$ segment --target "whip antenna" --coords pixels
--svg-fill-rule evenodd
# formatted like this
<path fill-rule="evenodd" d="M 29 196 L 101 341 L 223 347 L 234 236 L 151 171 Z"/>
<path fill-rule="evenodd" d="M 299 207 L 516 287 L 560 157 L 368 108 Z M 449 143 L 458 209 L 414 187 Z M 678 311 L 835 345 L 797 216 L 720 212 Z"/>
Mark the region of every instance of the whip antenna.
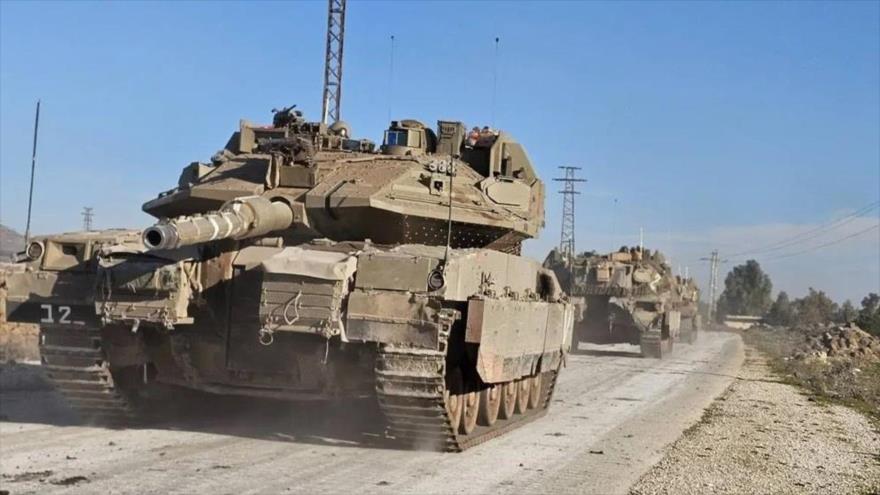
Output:
<path fill-rule="evenodd" d="M 493 79 L 493 85 L 490 114 L 491 118 L 491 124 L 494 129 L 495 126 L 495 111 L 496 103 L 497 83 L 499 51 L 499 44 L 500 38 L 495 36 L 495 52 L 494 56 Z"/>
<path fill-rule="evenodd" d="M 395 35 L 390 35 L 390 50 L 389 65 L 388 88 L 388 112 L 387 121 L 390 122 L 391 120 L 392 109 L 393 87 L 394 63 Z"/>
<path fill-rule="evenodd" d="M 451 242 L 452 230 L 453 197 L 453 182 L 455 174 L 455 157 L 454 155 L 450 157 L 450 162 L 448 170 L 449 178 L 448 210 L 447 227 L 447 235 L 443 269 L 445 273 L 448 262 Z"/>
<path fill-rule="evenodd" d="M 35 171 L 39 120 L 41 102 L 38 99 L 36 106 L 35 122 L 34 127 L 33 140 L 32 157 L 30 181 L 26 226 L 25 233 L 25 245 L 29 244 L 30 234 L 30 229 L 32 209 L 32 202 L 34 186 Z"/>
<path fill-rule="evenodd" d="M 614 198 L 613 201 L 611 217 L 611 232 L 612 244 L 611 248 L 615 250 L 617 246 L 615 246 L 616 232 L 617 212 L 618 198 Z"/>

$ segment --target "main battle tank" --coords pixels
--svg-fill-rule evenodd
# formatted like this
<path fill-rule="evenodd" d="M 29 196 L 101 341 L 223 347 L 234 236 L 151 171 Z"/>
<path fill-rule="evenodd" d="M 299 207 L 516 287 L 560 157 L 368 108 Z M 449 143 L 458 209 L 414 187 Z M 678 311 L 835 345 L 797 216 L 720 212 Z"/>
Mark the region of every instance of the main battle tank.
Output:
<path fill-rule="evenodd" d="M 660 357 L 672 351 L 673 343 L 677 338 L 692 343 L 700 326 L 697 311 L 698 292 L 692 279 L 685 280 L 673 275 L 661 252 L 624 247 L 617 252 L 601 255 L 591 252 L 584 253 L 569 260 L 561 251 L 553 250 L 545 260 L 544 267 L 554 270 L 564 289 L 576 300 L 581 302 L 580 317 L 575 327 L 576 340 L 599 344 L 624 343 L 640 345 L 642 354 L 648 357 Z"/>
<path fill-rule="evenodd" d="M 392 121 L 379 148 L 367 140 L 352 139 L 348 125 L 310 123 L 293 107 L 276 112 L 271 126 L 256 126 L 245 121 L 209 163 L 193 162 L 182 171 L 177 187 L 144 204 L 143 210 L 161 220 L 144 231 L 122 230 L 76 233 L 35 238 L 22 257 L 27 269 L 7 276 L 9 320 L 40 323 L 42 360 L 56 386 L 84 416 L 114 420 L 137 415 L 150 383 L 170 384 L 214 393 L 286 399 L 376 398 L 388 424 L 388 435 L 404 443 L 458 451 L 514 428 L 545 413 L 572 336 L 573 310 L 552 271 L 518 254 L 522 240 L 535 236 L 543 224 L 543 188 L 522 146 L 505 133 L 488 130 L 468 134 L 461 122 L 439 121 L 436 132 L 415 120 Z"/>
<path fill-rule="evenodd" d="M 689 277 L 682 277 L 676 276 L 676 282 L 677 292 L 675 297 L 673 303 L 681 315 L 679 335 L 679 339 L 683 342 L 691 344 L 695 343 L 702 328 L 702 318 L 699 312 L 699 308 L 700 292 L 695 280 Z"/>

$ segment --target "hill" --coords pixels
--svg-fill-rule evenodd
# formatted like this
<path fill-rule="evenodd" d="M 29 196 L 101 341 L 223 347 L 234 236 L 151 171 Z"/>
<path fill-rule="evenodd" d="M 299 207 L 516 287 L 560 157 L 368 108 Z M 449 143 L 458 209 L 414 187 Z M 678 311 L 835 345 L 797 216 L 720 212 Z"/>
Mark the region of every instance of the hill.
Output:
<path fill-rule="evenodd" d="M 0 261 L 9 261 L 15 253 L 22 251 L 24 248 L 24 237 L 17 232 L 1 224 L 0 225 Z"/>

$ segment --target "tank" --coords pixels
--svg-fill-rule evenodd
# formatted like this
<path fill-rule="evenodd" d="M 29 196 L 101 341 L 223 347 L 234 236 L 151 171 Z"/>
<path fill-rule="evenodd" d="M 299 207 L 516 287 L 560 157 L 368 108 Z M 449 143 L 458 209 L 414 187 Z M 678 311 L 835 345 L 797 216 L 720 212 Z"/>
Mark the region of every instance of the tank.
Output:
<path fill-rule="evenodd" d="M 462 122 L 439 121 L 435 130 L 415 120 L 392 121 L 380 145 L 352 137 L 351 127 L 341 121 L 329 126 L 308 121 L 292 106 L 275 112 L 272 125 L 261 126 L 242 121 L 225 146 L 207 162 L 193 162 L 184 168 L 175 187 L 142 205 L 158 221 L 147 229 L 72 233 L 34 238 L 20 258 L 25 268 L 7 277 L 9 319 L 40 324 L 42 361 L 55 385 L 84 417 L 106 421 L 129 420 L 157 399 L 147 391 L 155 383 L 221 394 L 300 401 L 357 398 L 376 401 L 386 421 L 387 436 L 404 445 L 458 452 L 544 415 L 571 341 L 574 312 L 553 271 L 519 254 L 522 241 L 535 236 L 543 225 L 544 188 L 522 146 L 504 132 L 486 129 L 468 134 Z"/>
<path fill-rule="evenodd" d="M 570 259 L 558 250 L 551 251 L 544 263 L 545 267 L 554 271 L 563 287 L 579 305 L 579 313 L 574 332 L 577 342 L 604 344 L 626 343 L 639 345 L 643 356 L 659 358 L 671 352 L 675 341 L 694 342 L 699 328 L 699 316 L 697 310 L 699 293 L 693 279 L 684 279 L 673 274 L 661 252 L 624 247 L 616 252 L 605 254 L 585 252 Z"/>
<path fill-rule="evenodd" d="M 699 312 L 700 292 L 695 280 L 690 277 L 681 277 L 677 276 L 677 296 L 674 303 L 681 315 L 679 335 L 679 340 L 686 343 L 691 344 L 695 343 L 702 328 L 702 318 Z"/>

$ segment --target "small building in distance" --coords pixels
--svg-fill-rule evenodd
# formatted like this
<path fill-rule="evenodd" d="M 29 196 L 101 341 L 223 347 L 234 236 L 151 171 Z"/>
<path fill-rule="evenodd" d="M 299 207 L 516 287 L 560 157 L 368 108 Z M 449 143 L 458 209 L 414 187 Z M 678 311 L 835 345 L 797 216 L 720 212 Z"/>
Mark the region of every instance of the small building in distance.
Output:
<path fill-rule="evenodd" d="M 723 324 L 729 328 L 740 329 L 747 329 L 763 323 L 763 317 L 747 315 L 726 315 L 723 320 Z"/>

